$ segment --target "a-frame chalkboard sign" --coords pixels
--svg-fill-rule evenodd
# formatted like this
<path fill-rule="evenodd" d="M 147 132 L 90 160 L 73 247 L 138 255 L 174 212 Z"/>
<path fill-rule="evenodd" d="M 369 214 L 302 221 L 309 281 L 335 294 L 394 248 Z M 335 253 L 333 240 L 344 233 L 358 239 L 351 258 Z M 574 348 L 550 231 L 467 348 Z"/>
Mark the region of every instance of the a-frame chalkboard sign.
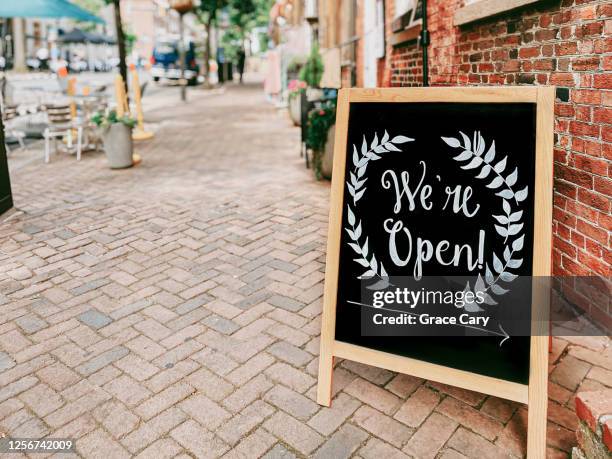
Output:
<path fill-rule="evenodd" d="M 444 87 L 426 88 L 341 89 L 338 99 L 319 369 L 318 404 L 331 405 L 333 366 L 335 356 L 528 404 L 528 458 L 545 457 L 548 359 L 548 330 L 546 324 L 548 297 L 547 289 L 530 289 L 531 304 L 524 309 L 532 333 L 510 339 L 500 347 L 499 336 L 365 336 L 361 327 L 360 299 L 363 276 L 379 276 L 382 283 L 387 276 L 478 275 L 494 292 L 504 292 L 493 285 L 499 277 L 508 282 L 517 277 L 550 276 L 551 268 L 554 87 Z M 479 264 L 441 262 L 453 243 L 459 248 L 457 257 L 464 256 L 470 243 L 480 255 Z M 452 199 L 451 190 L 466 190 L 471 207 L 458 205 L 449 212 L 434 201 L 439 198 Z M 408 250 L 397 241 L 411 237 Z"/>

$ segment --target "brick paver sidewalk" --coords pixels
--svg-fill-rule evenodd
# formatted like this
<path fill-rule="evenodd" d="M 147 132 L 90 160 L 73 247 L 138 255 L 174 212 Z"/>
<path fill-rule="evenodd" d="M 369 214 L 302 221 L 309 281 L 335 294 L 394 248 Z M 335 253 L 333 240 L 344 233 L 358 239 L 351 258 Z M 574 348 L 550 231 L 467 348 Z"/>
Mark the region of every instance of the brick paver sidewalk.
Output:
<path fill-rule="evenodd" d="M 138 146 L 144 164 L 131 170 L 109 171 L 101 154 L 86 154 L 80 163 L 72 157 L 54 157 L 49 165 L 36 161 L 16 171 L 12 177 L 17 207 L 22 211 L 0 227 L 0 433 L 16 437 L 76 437 L 78 452 L 83 457 L 235 457 L 341 457 L 497 458 L 524 454 L 526 409 L 498 399 L 346 361 L 336 367 L 333 409 L 321 408 L 315 398 L 329 185 L 315 182 L 298 156 L 298 130 L 263 100 L 259 87 L 232 88 L 223 95 L 204 97 L 192 90 L 189 105 L 181 105 L 176 97 L 168 107 L 150 113 L 147 120 L 160 124 L 155 140 Z M 590 338 L 572 342 L 556 339 L 551 360 L 549 447 L 550 457 L 566 457 L 574 441 L 573 397 L 576 390 L 612 386 L 612 353 L 606 339 Z"/>

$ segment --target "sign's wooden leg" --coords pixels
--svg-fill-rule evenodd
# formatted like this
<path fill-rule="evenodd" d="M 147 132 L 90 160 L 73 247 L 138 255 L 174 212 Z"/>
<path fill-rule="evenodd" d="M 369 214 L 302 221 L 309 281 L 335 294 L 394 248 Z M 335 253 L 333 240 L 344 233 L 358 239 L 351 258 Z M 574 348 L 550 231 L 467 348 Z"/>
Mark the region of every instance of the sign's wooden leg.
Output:
<path fill-rule="evenodd" d="M 319 370 L 317 392 L 317 403 L 321 405 L 329 407 L 331 404 L 331 398 L 333 374 L 333 366 L 334 360 L 329 347 L 322 345 L 319 360 Z"/>
<path fill-rule="evenodd" d="M 546 455 L 547 419 L 547 409 L 548 401 L 547 390 L 548 368 L 548 336 L 531 336 L 531 371 L 529 383 L 528 420 L 527 453 L 527 458 L 532 459 L 544 459 Z"/>

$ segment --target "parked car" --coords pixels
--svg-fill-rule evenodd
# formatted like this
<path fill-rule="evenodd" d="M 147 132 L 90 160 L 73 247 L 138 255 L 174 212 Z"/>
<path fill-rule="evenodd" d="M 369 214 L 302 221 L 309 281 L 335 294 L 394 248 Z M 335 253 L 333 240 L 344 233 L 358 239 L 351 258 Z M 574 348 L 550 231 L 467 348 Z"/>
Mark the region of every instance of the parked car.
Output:
<path fill-rule="evenodd" d="M 158 81 L 162 79 L 177 80 L 181 78 L 179 44 L 178 40 L 164 40 L 156 43 L 153 52 L 151 61 L 152 65 L 151 72 L 154 81 Z M 190 85 L 194 85 L 198 82 L 199 67 L 196 62 L 195 55 L 195 46 L 193 42 L 186 42 L 185 65 L 185 77 Z"/>

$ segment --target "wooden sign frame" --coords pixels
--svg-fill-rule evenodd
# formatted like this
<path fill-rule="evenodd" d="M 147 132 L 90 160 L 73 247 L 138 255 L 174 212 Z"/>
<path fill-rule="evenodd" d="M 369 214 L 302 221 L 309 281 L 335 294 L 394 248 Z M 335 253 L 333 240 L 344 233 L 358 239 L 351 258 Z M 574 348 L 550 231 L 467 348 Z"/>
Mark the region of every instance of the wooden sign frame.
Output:
<path fill-rule="evenodd" d="M 523 403 L 528 405 L 528 435 L 527 458 L 544 458 L 546 449 L 548 354 L 547 310 L 535 306 L 548 304 L 547 289 L 533 289 L 532 302 L 532 335 L 530 339 L 529 384 L 521 384 L 380 351 L 336 340 L 335 335 L 340 252 L 349 113 L 349 104 L 364 102 L 403 102 L 506 103 L 536 103 L 535 187 L 534 216 L 533 276 L 550 276 L 552 245 L 553 136 L 555 87 L 438 87 L 428 88 L 340 89 L 338 97 L 331 196 L 321 337 L 317 400 L 320 405 L 331 406 L 334 357 L 338 357 L 463 388 Z"/>

